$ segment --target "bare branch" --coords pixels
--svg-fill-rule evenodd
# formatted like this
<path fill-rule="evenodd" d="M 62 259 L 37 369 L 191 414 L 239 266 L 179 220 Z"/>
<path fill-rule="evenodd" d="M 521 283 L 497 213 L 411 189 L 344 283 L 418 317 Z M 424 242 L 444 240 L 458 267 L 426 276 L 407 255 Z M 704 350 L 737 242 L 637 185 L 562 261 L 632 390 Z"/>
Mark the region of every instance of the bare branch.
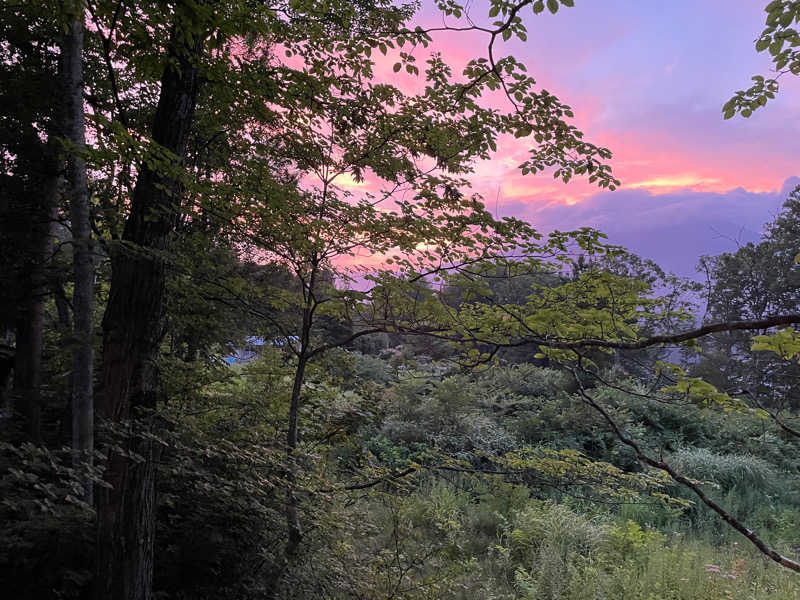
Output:
<path fill-rule="evenodd" d="M 324 489 L 317 489 L 316 491 L 320 493 L 329 493 L 341 491 L 346 491 L 361 490 L 370 488 L 385 482 L 393 481 L 399 479 L 417 471 L 417 467 L 410 467 L 398 473 L 393 474 L 389 476 L 376 479 L 365 483 Z"/>

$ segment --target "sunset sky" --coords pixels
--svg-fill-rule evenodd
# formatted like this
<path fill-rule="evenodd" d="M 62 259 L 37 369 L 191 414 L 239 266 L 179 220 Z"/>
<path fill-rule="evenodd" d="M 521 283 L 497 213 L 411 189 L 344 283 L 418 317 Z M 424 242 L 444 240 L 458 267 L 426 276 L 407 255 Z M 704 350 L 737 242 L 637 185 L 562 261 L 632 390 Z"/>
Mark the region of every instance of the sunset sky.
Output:
<path fill-rule="evenodd" d="M 589 225 L 607 232 L 612 242 L 620 243 L 682 275 L 692 275 L 698 255 L 736 249 L 736 243 L 756 239 L 764 222 L 772 218 L 800 174 L 800 79 L 783 78 L 779 98 L 747 119 L 722 120 L 721 105 L 738 89 L 748 88 L 751 74 L 769 74 L 769 56 L 756 53 L 752 43 L 762 28 L 764 0 L 576 0 L 574 8 L 534 16 L 527 8 L 523 16 L 528 29 L 528 42 L 513 41 L 501 46 L 501 54 L 509 53 L 525 63 L 539 84 L 573 107 L 576 125 L 585 132 L 588 140 L 613 150 L 612 167 L 623 185 L 617 193 L 599 192 L 581 180 L 565 185 L 548 176 L 523 177 L 516 167 L 527 155 L 527 145 L 516 139 L 503 142 L 495 159 L 478 166 L 474 185 L 492 209 L 499 189 L 498 215 L 525 218 L 544 231 Z M 456 69 L 486 46 L 486 38 L 467 34 L 438 35 L 433 46 Z M 442 21 L 432 9 L 424 9 L 418 21 L 427 25 Z M 486 14 L 485 2 L 475 1 L 471 13 L 477 21 Z M 416 52 L 420 62 L 426 53 Z"/>

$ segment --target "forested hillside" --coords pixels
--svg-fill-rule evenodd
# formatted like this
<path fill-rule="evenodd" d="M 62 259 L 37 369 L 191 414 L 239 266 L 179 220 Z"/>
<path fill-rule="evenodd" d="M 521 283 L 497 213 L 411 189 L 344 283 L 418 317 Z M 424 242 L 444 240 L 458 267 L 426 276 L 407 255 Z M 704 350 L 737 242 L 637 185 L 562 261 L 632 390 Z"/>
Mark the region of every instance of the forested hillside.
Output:
<path fill-rule="evenodd" d="M 589 222 L 570 231 L 542 231 L 520 218 L 499 216 L 473 188 L 477 166 L 498 159 L 498 145 L 512 138 L 528 145 L 520 174 L 588 182 L 610 192 L 620 187 L 611 150 L 591 142 L 573 123 L 573 108 L 542 87 L 509 49 L 536 28 L 538 17 L 572 9 L 573 0 L 498 0 L 467 7 L 445 0 L 423 6 L 379 0 L 226 1 L 27 0 L 0 4 L 0 587 L 7 598 L 112 599 L 655 599 L 800 598 L 800 333 L 800 188 L 791 192 L 758 241 L 720 255 L 698 257 L 698 278 L 686 279 L 609 241 Z M 782 75 L 798 74 L 800 1 L 776 0 L 766 7 L 766 27 L 756 43 Z M 778 93 L 777 79 L 758 77 L 723 107 L 721 118 L 748 117 Z M 463 70 L 450 66 L 438 35 L 480 38 Z"/>

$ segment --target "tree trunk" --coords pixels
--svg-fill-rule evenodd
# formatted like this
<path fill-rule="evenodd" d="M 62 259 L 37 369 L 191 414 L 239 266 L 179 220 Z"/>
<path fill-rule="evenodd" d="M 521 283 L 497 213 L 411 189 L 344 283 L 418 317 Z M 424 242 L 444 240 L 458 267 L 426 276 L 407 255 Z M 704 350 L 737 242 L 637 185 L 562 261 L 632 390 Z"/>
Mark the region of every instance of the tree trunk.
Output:
<path fill-rule="evenodd" d="M 67 160 L 67 195 L 69 200 L 75 281 L 73 294 L 74 332 L 74 349 L 71 380 L 72 386 L 72 444 L 76 464 L 86 460 L 91 463 L 94 444 L 93 368 L 94 353 L 93 342 L 94 276 L 93 250 L 91 236 L 87 170 L 83 155 L 85 148 L 85 121 L 83 98 L 83 12 L 82 1 L 75 2 L 76 15 L 64 37 L 62 49 L 63 84 L 67 107 L 64 126 L 64 135 L 71 145 Z M 92 503 L 92 489 L 91 480 L 83 481 L 85 501 Z"/>
<path fill-rule="evenodd" d="M 16 344 L 14 382 L 15 411 L 24 418 L 26 437 L 36 444 L 42 443 L 41 418 L 42 400 L 41 396 L 43 339 L 45 316 L 45 303 L 48 293 L 48 265 L 52 257 L 52 230 L 55 219 L 55 206 L 59 195 L 61 183 L 53 138 L 48 144 L 44 155 L 45 167 L 42 185 L 33 201 L 29 235 L 30 249 L 23 272 L 20 308 L 17 316 L 16 327 Z"/>
<path fill-rule="evenodd" d="M 97 554 L 94 596 L 96 600 L 151 600 L 152 591 L 156 496 L 155 478 L 158 449 L 148 436 L 155 424 L 154 410 L 160 393 L 157 367 L 160 343 L 165 332 L 166 295 L 165 288 L 165 257 L 180 208 L 181 183 L 175 168 L 183 159 L 194 114 L 200 79 L 198 62 L 202 52 L 203 34 L 197 30 L 187 31 L 183 25 L 190 20 L 179 11 L 185 7 L 179 4 L 176 10 L 152 133 L 153 141 L 174 155 L 172 159 L 162 158 L 158 169 L 145 161 L 140 168 L 121 244 L 112 250 L 112 277 L 110 295 L 103 321 L 103 342 L 102 395 L 99 399 L 97 415 L 111 424 L 120 424 L 132 418 L 128 436 L 123 441 L 124 448 L 140 456 L 134 461 L 125 454 L 110 450 L 104 478 L 113 487 L 96 491 L 98 515 Z"/>
<path fill-rule="evenodd" d="M 8 344 L 9 331 L 6 331 L 0 338 L 0 421 L 11 418 L 13 410 L 11 403 L 10 389 L 11 374 L 14 369 L 15 355 L 15 348 Z"/>
<path fill-rule="evenodd" d="M 302 390 L 305 378 L 305 370 L 309 360 L 311 337 L 311 331 L 315 306 L 313 296 L 316 278 L 316 260 L 310 276 L 308 288 L 305 292 L 305 305 L 303 311 L 298 360 L 293 383 L 288 417 L 287 444 L 288 471 L 287 476 L 288 483 L 286 508 L 287 532 L 288 536 L 286 548 L 286 558 L 291 561 L 298 555 L 303 536 L 303 532 L 298 513 L 299 502 L 296 494 L 297 474 L 298 468 L 296 452 L 298 441 L 298 421 Z"/>
<path fill-rule="evenodd" d="M 65 279 L 64 274 L 57 265 L 51 271 L 49 276 L 50 284 L 50 291 L 53 296 L 57 314 L 57 329 L 68 335 L 72 330 L 71 308 L 64 289 Z"/>
<path fill-rule="evenodd" d="M 308 361 L 305 345 L 301 345 L 301 349 L 295 374 L 290 402 L 289 419 L 287 435 L 288 481 L 286 513 L 288 540 L 287 538 L 286 552 L 287 558 L 292 559 L 298 554 L 303 535 L 298 513 L 298 499 L 296 494 L 297 468 L 295 453 L 298 441 L 298 416 L 305 369 Z"/>

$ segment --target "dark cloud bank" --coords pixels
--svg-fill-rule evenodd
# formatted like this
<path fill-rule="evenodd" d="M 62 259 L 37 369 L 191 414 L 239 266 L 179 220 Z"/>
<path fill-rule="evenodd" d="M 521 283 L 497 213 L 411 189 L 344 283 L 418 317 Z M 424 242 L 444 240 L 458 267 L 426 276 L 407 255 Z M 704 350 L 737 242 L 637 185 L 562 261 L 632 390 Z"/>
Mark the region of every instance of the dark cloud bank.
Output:
<path fill-rule="evenodd" d="M 799 177 L 789 177 L 780 190 L 767 193 L 756 193 L 737 188 L 724 193 L 696 192 L 688 190 L 664 194 L 656 194 L 641 190 L 626 190 L 597 194 L 576 205 L 552 205 L 537 209 L 528 204 L 519 203 L 507 206 L 505 210 L 536 225 L 542 231 L 574 229 L 583 226 L 591 226 L 607 234 L 611 243 L 622 245 L 640 255 L 654 260 L 664 268 L 682 276 L 697 277 L 695 267 L 700 256 L 735 251 L 737 245 L 759 240 L 764 224 L 775 217 L 787 196 L 800 182 Z"/>

